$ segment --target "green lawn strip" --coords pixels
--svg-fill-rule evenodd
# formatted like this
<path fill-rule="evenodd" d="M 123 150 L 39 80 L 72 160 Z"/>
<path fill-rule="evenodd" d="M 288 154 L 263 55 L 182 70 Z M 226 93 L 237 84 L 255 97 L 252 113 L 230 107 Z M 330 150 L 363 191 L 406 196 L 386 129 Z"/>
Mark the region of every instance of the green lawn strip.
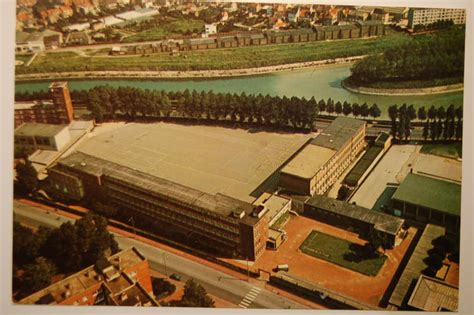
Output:
<path fill-rule="evenodd" d="M 376 276 L 383 265 L 387 257 L 381 254 L 377 254 L 375 258 L 369 258 L 356 261 L 350 258 L 355 254 L 354 248 L 362 247 L 362 246 L 339 238 L 316 231 L 312 231 L 302 244 L 299 249 L 306 254 L 322 259 L 348 269 L 370 276 Z"/>
<path fill-rule="evenodd" d="M 23 64 L 19 66 L 23 66 L 24 65 L 32 58 L 33 54 L 29 54 L 31 55 L 17 55 L 15 56 L 15 60 L 18 60 L 23 62 Z"/>
<path fill-rule="evenodd" d="M 462 143 L 460 142 L 454 142 L 456 143 L 440 144 L 424 144 L 420 151 L 421 153 L 437 155 L 449 158 L 457 159 L 458 158 L 462 158 Z"/>
<path fill-rule="evenodd" d="M 155 27 L 135 34 L 124 39 L 123 42 L 133 42 L 161 40 L 168 36 L 181 35 L 192 33 L 197 29 L 199 33 L 204 26 L 204 22 L 200 20 L 186 19 L 174 19 Z"/>
<path fill-rule="evenodd" d="M 29 67 L 16 69 L 18 74 L 31 73 L 81 71 L 158 71 L 162 70 L 175 71 L 200 70 L 220 70 L 237 69 L 268 66 L 300 62 L 304 62 L 369 54 L 381 51 L 386 48 L 411 39 L 406 35 L 397 33 L 392 35 L 376 38 L 333 41 L 320 41 L 314 42 L 243 47 L 230 49 L 214 49 L 198 51 L 184 52 L 180 55 L 156 54 L 145 57 L 137 56 L 113 57 L 84 57 L 72 52 L 48 53 L 39 55 Z"/>

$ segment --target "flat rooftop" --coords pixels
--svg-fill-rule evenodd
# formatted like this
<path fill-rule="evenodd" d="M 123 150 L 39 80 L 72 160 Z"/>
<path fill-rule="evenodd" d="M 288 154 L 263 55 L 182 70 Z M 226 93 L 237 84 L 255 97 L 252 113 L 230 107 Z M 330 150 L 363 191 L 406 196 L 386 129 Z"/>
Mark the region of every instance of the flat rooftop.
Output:
<path fill-rule="evenodd" d="M 414 281 L 416 281 L 421 274 L 423 270 L 427 268 L 427 266 L 423 260 L 428 256 L 428 250 L 433 249 L 432 241 L 437 238 L 445 234 L 445 228 L 435 225 L 427 224 L 413 252 L 390 297 L 389 303 L 398 307 L 402 307 L 405 300 L 412 286 Z"/>
<path fill-rule="evenodd" d="M 460 216 L 461 200 L 461 185 L 455 183 L 416 174 L 408 174 L 404 181 L 400 185 L 392 197 L 392 199 L 440 211 L 451 215 Z"/>
<path fill-rule="evenodd" d="M 381 231 L 394 235 L 396 235 L 404 223 L 403 219 L 390 215 L 372 210 L 335 199 L 323 196 L 315 195 L 304 203 L 319 209 L 320 209 L 354 219 L 372 224 L 373 224 L 375 229 Z"/>
<path fill-rule="evenodd" d="M 365 125 L 365 121 L 347 117 L 341 117 L 336 118 L 324 131 L 313 140 L 312 139 L 311 144 L 331 149 L 337 151 L 355 135 L 357 131 Z"/>
<path fill-rule="evenodd" d="M 265 182 L 296 152 L 310 139 L 312 135 L 265 132 L 250 132 L 245 130 L 203 126 L 188 126 L 166 123 L 143 124 L 131 123 L 112 130 L 97 134 L 79 145 L 78 151 L 160 178 L 212 195 L 219 193 L 250 203 L 257 199 L 253 192 Z"/>
<path fill-rule="evenodd" d="M 323 147 L 321 147 L 309 144 L 285 166 L 282 170 L 282 172 L 288 174 L 302 178 L 309 179 L 313 177 L 319 170 L 323 165 L 327 163 L 336 152 L 335 150 Z"/>
<path fill-rule="evenodd" d="M 68 127 L 67 125 L 46 124 L 40 123 L 24 123 L 14 131 L 15 136 L 30 136 L 49 137 L 53 137 Z"/>

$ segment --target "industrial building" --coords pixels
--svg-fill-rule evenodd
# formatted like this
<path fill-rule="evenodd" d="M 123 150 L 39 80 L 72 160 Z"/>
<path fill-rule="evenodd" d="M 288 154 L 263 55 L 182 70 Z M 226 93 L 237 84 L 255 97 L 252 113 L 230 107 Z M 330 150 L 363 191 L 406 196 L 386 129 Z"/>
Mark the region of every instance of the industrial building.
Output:
<path fill-rule="evenodd" d="M 408 174 L 404 181 L 399 186 L 392 197 L 392 203 L 393 213 L 398 216 L 417 221 L 421 223 L 432 223 L 445 226 L 450 233 L 459 234 L 460 222 L 461 200 L 461 185 L 457 183 L 447 181 L 442 179 L 434 178 L 417 174 Z"/>
<path fill-rule="evenodd" d="M 14 131 L 14 137 L 15 149 L 25 149 L 30 152 L 33 152 L 37 150 L 47 150 L 60 151 L 70 142 L 71 138 L 68 126 L 64 125 L 59 125 L 36 123 L 24 123 Z"/>
<path fill-rule="evenodd" d="M 323 222 L 346 229 L 356 231 L 363 236 L 374 231 L 379 234 L 386 236 L 389 241 L 391 246 L 397 245 L 403 238 L 403 228 L 404 220 L 394 216 L 365 208 L 342 201 L 322 196 L 315 196 L 308 199 L 304 204 L 304 214 L 317 220 Z"/>
<path fill-rule="evenodd" d="M 100 260 L 93 266 L 88 267 L 33 294 L 19 301 L 18 304 L 52 305 L 81 305 L 85 306 L 100 305 L 134 306 L 159 306 L 153 295 L 151 279 L 148 261 L 136 248 L 131 248 L 113 255 L 106 259 Z"/>
<path fill-rule="evenodd" d="M 249 203 L 238 200 L 219 193 L 214 195 L 206 193 L 114 163 L 79 152 L 76 152 L 58 162 L 56 166 L 49 170 L 49 194 L 72 200 L 80 200 L 85 198 L 102 197 L 110 204 L 126 212 L 128 216 L 147 222 L 153 222 L 157 226 L 169 228 L 176 232 L 194 236 L 196 241 L 203 242 L 218 252 L 251 260 L 256 260 L 264 251 L 268 234 L 268 220 L 266 215 L 267 211 L 264 206 L 254 206 Z"/>
<path fill-rule="evenodd" d="M 70 124 L 74 119 L 74 113 L 68 83 L 66 82 L 54 82 L 49 86 L 49 90 L 52 100 L 53 101 L 15 102 L 14 108 L 15 120 L 14 126 L 16 128 L 22 124 L 27 122 L 51 124 Z"/>
<path fill-rule="evenodd" d="M 465 24 L 466 20 L 466 9 L 433 8 L 411 8 L 408 13 L 408 27 L 413 28 L 417 25 L 426 25 L 431 24 L 438 21 L 443 21 L 452 20 L 454 24 Z"/>
<path fill-rule="evenodd" d="M 285 190 L 294 193 L 304 195 L 324 194 L 363 149 L 365 145 L 365 139 L 366 125 L 365 121 L 344 117 L 337 117 L 328 128 L 327 128 L 307 145 L 281 170 L 279 182 L 279 186 Z"/>

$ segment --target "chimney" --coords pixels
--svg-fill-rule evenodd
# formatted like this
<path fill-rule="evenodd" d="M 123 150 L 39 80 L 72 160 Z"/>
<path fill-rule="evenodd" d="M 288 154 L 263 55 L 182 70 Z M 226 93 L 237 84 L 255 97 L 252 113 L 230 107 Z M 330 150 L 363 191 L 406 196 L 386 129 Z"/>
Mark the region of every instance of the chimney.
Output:
<path fill-rule="evenodd" d="M 121 293 L 120 297 L 120 301 L 123 302 L 126 300 L 127 300 L 128 297 L 126 293 L 124 292 L 125 293 Z"/>

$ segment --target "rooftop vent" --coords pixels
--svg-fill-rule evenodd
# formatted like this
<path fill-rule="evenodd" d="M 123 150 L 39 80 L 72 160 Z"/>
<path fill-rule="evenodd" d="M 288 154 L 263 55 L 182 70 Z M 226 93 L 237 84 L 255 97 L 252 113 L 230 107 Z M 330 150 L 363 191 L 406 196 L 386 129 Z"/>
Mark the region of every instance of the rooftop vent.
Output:
<path fill-rule="evenodd" d="M 240 218 L 243 218 L 245 215 L 245 211 L 244 211 L 241 209 L 237 209 L 233 211 L 232 214 L 234 217 L 242 219 Z"/>
<path fill-rule="evenodd" d="M 80 164 L 83 168 L 84 166 L 85 168 L 86 164 L 85 162 L 81 162 Z"/>
<path fill-rule="evenodd" d="M 265 212 L 266 209 L 265 206 L 261 205 L 254 207 L 252 214 L 253 217 L 256 217 L 261 218 Z"/>

